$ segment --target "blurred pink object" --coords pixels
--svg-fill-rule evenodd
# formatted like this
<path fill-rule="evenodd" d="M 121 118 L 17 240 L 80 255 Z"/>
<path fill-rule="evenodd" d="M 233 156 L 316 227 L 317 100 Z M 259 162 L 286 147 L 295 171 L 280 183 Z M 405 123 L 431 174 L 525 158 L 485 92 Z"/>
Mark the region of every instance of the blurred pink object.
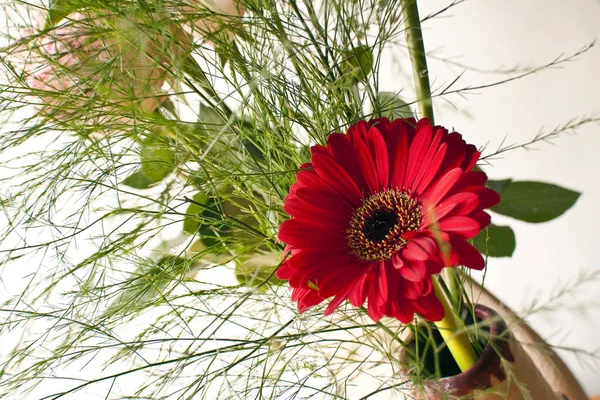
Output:
<path fill-rule="evenodd" d="M 104 123 L 109 121 L 128 122 L 139 112 L 146 113 L 154 111 L 164 99 L 164 93 L 161 89 L 166 77 L 167 56 L 158 52 L 163 40 L 153 40 L 133 22 L 109 16 L 96 16 L 74 13 L 62 21 L 50 32 L 34 40 L 25 69 L 27 83 L 43 101 L 42 112 L 46 115 L 62 120 L 83 118 L 92 123 Z"/>

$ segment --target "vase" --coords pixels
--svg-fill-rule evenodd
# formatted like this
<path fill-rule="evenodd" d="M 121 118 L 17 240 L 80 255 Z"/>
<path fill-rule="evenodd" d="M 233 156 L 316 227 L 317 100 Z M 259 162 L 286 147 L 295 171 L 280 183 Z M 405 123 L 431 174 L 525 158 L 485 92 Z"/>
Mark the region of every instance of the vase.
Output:
<path fill-rule="evenodd" d="M 585 393 L 570 371 L 557 355 L 526 323 L 486 290 L 474 282 L 470 282 L 469 290 L 472 300 L 476 300 L 475 315 L 482 326 L 489 326 L 489 335 L 488 342 L 476 363 L 469 369 L 461 373 L 434 380 L 425 381 L 411 389 L 411 395 L 417 399 L 447 399 L 464 398 L 482 400 L 508 399 L 513 400 L 527 399 L 538 400 L 587 400 Z M 401 352 L 400 361 L 406 356 Z"/>
<path fill-rule="evenodd" d="M 510 342 L 511 348 L 516 356 L 515 362 L 517 377 L 528 386 L 533 400 L 553 399 L 568 400 L 587 400 L 588 398 L 582 387 L 569 369 L 556 353 L 523 319 L 518 316 L 487 290 L 474 281 L 468 281 L 467 283 L 472 300 L 495 311 L 508 327 L 512 337 Z"/>

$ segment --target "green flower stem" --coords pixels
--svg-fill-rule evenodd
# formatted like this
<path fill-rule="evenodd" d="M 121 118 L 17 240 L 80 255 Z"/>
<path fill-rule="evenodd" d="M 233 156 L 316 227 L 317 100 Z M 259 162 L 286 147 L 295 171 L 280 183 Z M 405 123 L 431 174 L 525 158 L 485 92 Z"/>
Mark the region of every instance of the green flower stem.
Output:
<path fill-rule="evenodd" d="M 401 0 L 406 40 L 411 61 L 418 105 L 421 117 L 428 118 L 434 126 L 434 118 L 427 62 L 418 9 L 417 0 Z M 473 365 L 477 359 L 475 352 L 464 329 L 464 325 L 457 315 L 461 305 L 455 308 L 438 283 L 434 278 L 433 283 L 436 295 L 444 307 L 445 315 L 443 319 L 436 324 L 443 338 L 461 370 L 465 371 Z M 462 288 L 457 285 L 460 281 L 455 270 L 447 267 L 445 276 L 452 298 L 460 303 Z"/>
<path fill-rule="evenodd" d="M 455 268 L 444 268 L 443 273 L 443 280 L 447 287 L 450 294 L 452 304 L 457 312 L 460 312 L 462 309 L 464 299 L 463 292 L 461 285 L 461 280 Z"/>
<path fill-rule="evenodd" d="M 431 95 L 431 91 L 428 71 L 426 54 L 425 52 L 417 0 L 401 0 L 403 18 L 404 22 L 405 34 L 412 66 L 418 105 L 421 117 L 429 118 L 431 125 L 434 125 L 434 114 Z M 462 288 L 459 287 L 460 279 L 454 269 L 448 268 L 444 272 L 444 279 L 448 287 L 452 298 L 458 305 L 457 310 L 461 309 Z"/>
<path fill-rule="evenodd" d="M 429 78 L 426 55 L 424 47 L 423 39 L 417 3 L 417 0 L 401 0 L 403 18 L 404 22 L 405 34 L 411 61 L 418 105 L 421 116 L 429 119 L 432 125 L 434 125 L 434 119 Z"/>
<path fill-rule="evenodd" d="M 435 323 L 447 346 L 459 367 L 463 372 L 470 368 L 477 360 L 477 356 L 470 342 L 463 323 L 458 317 L 444 291 L 435 278 L 432 281 L 435 294 L 442 304 L 445 314 L 443 319 Z"/>

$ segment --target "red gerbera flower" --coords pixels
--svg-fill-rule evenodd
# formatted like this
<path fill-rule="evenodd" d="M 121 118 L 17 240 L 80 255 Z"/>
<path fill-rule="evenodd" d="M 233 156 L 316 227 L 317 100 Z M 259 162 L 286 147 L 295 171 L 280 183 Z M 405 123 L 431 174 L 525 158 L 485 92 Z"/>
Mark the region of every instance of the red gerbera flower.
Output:
<path fill-rule="evenodd" d="M 346 134 L 334 133 L 329 136 L 327 146 L 313 145 L 311 163 L 304 164 L 284 203 L 284 209 L 293 218 L 282 223 L 279 229 L 279 239 L 286 244 L 288 258 L 277 271 L 278 278 L 288 280 L 293 292 L 291 299 L 298 302 L 298 309 L 302 312 L 334 295 L 324 314 L 329 314 L 346 299 L 354 306 L 362 306 L 367 299 L 369 316 L 377 322 L 384 314 L 406 323 L 412 321 L 415 312 L 432 321 L 443 319 L 444 311 L 432 288 L 431 275 L 439 273 L 443 267 L 462 265 L 479 271 L 485 267 L 481 254 L 467 241 L 490 223 L 490 216 L 483 210 L 499 203 L 499 194 L 484 186 L 487 178 L 483 172 L 473 170 L 480 154 L 473 145 L 467 145 L 458 132 L 449 133 L 441 126 L 432 127 L 427 119 L 398 119 L 392 122 L 383 118 L 368 122 L 361 121 L 351 127 Z"/>

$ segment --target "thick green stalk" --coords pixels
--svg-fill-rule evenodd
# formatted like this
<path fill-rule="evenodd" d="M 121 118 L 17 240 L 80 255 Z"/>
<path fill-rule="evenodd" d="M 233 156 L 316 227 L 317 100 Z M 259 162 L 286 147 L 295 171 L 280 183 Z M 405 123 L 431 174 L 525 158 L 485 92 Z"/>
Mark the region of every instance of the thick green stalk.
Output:
<path fill-rule="evenodd" d="M 463 323 L 454 310 L 446 294 L 440 286 L 436 279 L 432 281 L 435 293 L 444 308 L 445 315 L 442 320 L 435 323 L 447 346 L 459 367 L 463 372 L 470 368 L 477 360 L 477 356 L 471 344 Z"/>
<path fill-rule="evenodd" d="M 417 0 L 401 0 L 403 18 L 406 40 L 412 65 L 415 88 L 419 110 L 421 117 L 428 118 L 431 124 L 434 125 L 434 113 L 433 109 L 426 53 L 425 52 Z M 446 268 L 444 275 L 446 284 L 449 288 L 452 299 L 455 300 L 462 298 L 461 293 L 462 288 L 458 287 L 459 279 L 454 269 Z M 456 311 L 460 310 L 460 304 Z"/>
<path fill-rule="evenodd" d="M 420 116 L 429 119 L 431 124 L 434 125 L 434 116 L 426 54 L 425 52 L 417 0 L 401 0 L 406 40 L 412 65 L 415 88 Z M 465 330 L 464 324 L 458 316 L 457 311 L 461 307 L 455 308 L 449 298 L 434 277 L 433 282 L 436 295 L 444 307 L 445 315 L 443 319 L 435 323 L 461 371 L 469 369 L 477 360 L 476 354 Z M 453 269 L 447 268 L 446 277 L 453 298 L 460 299 L 461 288 L 457 287 L 458 277 Z"/>
<path fill-rule="evenodd" d="M 434 119 L 429 78 L 426 55 L 424 46 L 419 14 L 416 0 L 401 0 L 403 18 L 404 22 L 405 34 L 411 61 L 416 92 L 419 110 L 421 116 L 429 119 L 432 125 L 434 124 Z"/>

